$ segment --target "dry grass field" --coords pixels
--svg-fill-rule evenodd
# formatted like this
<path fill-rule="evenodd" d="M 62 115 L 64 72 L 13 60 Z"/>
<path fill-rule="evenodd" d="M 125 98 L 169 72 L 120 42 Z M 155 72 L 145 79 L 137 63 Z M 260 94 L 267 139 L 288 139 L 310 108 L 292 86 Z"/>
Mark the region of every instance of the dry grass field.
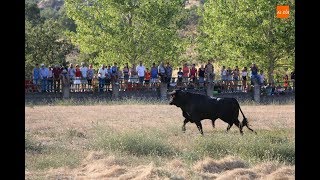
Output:
<path fill-rule="evenodd" d="M 252 127 L 258 134 L 254 134 L 245 128 L 243 137 L 239 133 L 237 127 L 233 126 L 227 134 L 225 130 L 228 125 L 219 119 L 215 123 L 217 128 L 213 129 L 209 120 L 202 120 L 204 134 L 203 138 L 194 124 L 188 123 L 186 133 L 181 132 L 183 119 L 181 110 L 174 106 L 160 104 L 154 105 L 146 104 L 126 105 L 122 105 L 48 106 L 25 106 L 26 159 L 25 164 L 26 179 L 294 179 L 295 168 L 294 161 L 294 145 L 295 111 L 294 105 L 242 105 L 241 107 Z"/>

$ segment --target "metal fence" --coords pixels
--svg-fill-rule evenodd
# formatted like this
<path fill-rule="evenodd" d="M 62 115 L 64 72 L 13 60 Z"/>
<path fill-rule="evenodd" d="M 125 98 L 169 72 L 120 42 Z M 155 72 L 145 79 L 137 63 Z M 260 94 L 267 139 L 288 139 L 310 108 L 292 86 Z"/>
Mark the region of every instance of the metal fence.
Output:
<path fill-rule="evenodd" d="M 160 80 L 156 80 L 155 82 L 151 82 L 143 81 L 143 83 L 139 83 L 139 78 L 130 78 L 126 82 L 123 78 L 119 78 L 116 80 L 104 81 L 100 81 L 100 84 L 98 78 L 94 78 L 90 83 L 85 79 L 80 80 L 78 85 L 75 81 L 71 81 L 70 86 L 70 92 L 105 92 L 112 91 L 112 85 L 115 83 L 119 84 L 119 91 L 155 91 L 160 85 Z M 214 94 L 221 93 L 247 92 L 251 92 L 253 85 L 250 79 L 245 82 L 241 80 L 228 80 L 224 81 L 220 80 L 213 80 L 214 86 Z M 62 93 L 62 82 L 53 80 L 47 82 L 46 86 L 42 86 L 41 81 L 37 84 L 30 80 L 25 80 L 25 93 L 37 93 L 41 92 L 46 93 Z M 203 83 L 197 79 L 194 81 L 188 78 L 186 81 L 178 81 L 178 77 L 172 77 L 168 85 L 168 89 L 182 89 L 205 90 L 207 86 L 207 82 L 205 78 Z M 284 93 L 287 92 L 294 92 L 295 88 L 294 81 L 288 81 L 287 83 L 283 82 L 274 82 L 273 86 L 269 86 L 266 84 L 261 84 L 261 92 L 267 94 L 267 95 Z"/>

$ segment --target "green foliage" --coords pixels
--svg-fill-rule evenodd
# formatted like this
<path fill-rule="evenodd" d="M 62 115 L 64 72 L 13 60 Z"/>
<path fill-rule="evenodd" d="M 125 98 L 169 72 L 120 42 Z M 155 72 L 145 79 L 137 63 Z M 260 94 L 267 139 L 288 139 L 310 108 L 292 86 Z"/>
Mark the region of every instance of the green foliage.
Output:
<path fill-rule="evenodd" d="M 126 62 L 133 63 L 138 63 L 140 60 L 149 66 L 154 62 L 166 60 L 173 62 L 177 60 L 183 48 L 180 43 L 180 39 L 177 33 L 177 23 L 179 20 L 179 15 L 182 10 L 181 1 L 176 0 L 172 1 L 165 0 L 151 1 L 143 0 L 139 1 L 125 0 L 106 0 L 94 1 L 89 5 L 79 0 L 66 0 L 65 5 L 68 16 L 72 18 L 76 23 L 78 32 L 69 34 L 75 44 L 79 45 L 81 53 L 91 54 L 97 53 L 96 57 L 90 60 L 91 63 L 99 63 L 112 64 L 116 62 L 121 65 Z"/>
<path fill-rule="evenodd" d="M 28 21 L 25 22 L 25 67 L 26 77 L 30 78 L 31 76 L 32 69 L 37 62 L 39 64 L 44 63 L 48 66 L 49 65 L 60 64 L 64 64 L 65 60 L 65 57 L 74 47 L 68 39 L 68 38 L 63 35 L 62 27 L 60 25 L 56 20 L 52 19 L 48 19 L 43 23 L 34 25 Z"/>
<path fill-rule="evenodd" d="M 41 17 L 40 13 L 40 9 L 38 8 L 36 3 L 29 2 L 28 4 L 26 1 L 25 6 L 25 20 L 33 24 L 34 25 L 42 22 L 44 20 Z"/>
<path fill-rule="evenodd" d="M 285 67 L 292 70 L 294 65 L 295 41 L 295 26 L 294 22 L 295 16 L 295 5 L 293 1 L 282 1 L 270 0 L 266 1 L 260 0 L 237 1 L 225 0 L 208 0 L 204 5 L 203 9 L 199 9 L 199 13 L 202 18 L 199 29 L 201 35 L 198 39 L 198 50 L 202 58 L 214 58 L 222 64 L 228 66 L 235 67 L 237 64 L 239 67 L 250 66 L 253 61 L 258 65 L 258 67 L 268 73 L 270 81 L 275 69 Z M 290 5 L 290 16 L 286 19 L 282 19 L 276 18 L 276 5 Z"/>

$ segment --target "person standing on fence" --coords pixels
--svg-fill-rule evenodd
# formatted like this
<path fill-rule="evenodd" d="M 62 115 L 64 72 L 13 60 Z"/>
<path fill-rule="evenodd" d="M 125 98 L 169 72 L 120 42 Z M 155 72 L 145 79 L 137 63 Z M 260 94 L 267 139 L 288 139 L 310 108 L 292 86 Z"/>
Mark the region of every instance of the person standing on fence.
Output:
<path fill-rule="evenodd" d="M 210 60 L 208 60 L 208 62 L 205 66 L 205 74 L 207 83 L 212 83 L 215 79 L 214 67 Z"/>
<path fill-rule="evenodd" d="M 95 74 L 93 67 L 92 63 L 91 65 L 90 63 L 87 73 L 87 77 L 88 89 L 91 90 L 92 90 L 92 84 L 93 86 L 92 81 L 94 77 L 94 72 Z"/>
<path fill-rule="evenodd" d="M 87 68 L 84 62 L 82 62 L 81 65 L 80 69 L 82 77 L 81 78 L 81 90 L 82 92 L 86 91 L 87 87 L 86 86 L 87 82 L 87 78 L 88 66 Z"/>
<path fill-rule="evenodd" d="M 158 75 L 159 73 L 161 83 L 167 82 L 166 81 L 166 73 L 165 69 L 164 64 L 165 63 L 161 62 L 158 67 Z"/>
<path fill-rule="evenodd" d="M 138 66 L 136 67 L 136 71 L 138 75 L 139 79 L 139 84 L 142 85 L 144 81 L 146 68 L 145 69 L 145 65 L 144 67 L 142 61 L 140 61 Z"/>
<path fill-rule="evenodd" d="M 232 70 L 232 75 L 234 90 L 237 91 L 238 90 L 239 80 L 240 75 L 240 71 L 238 66 L 237 65 L 233 71 Z"/>
<path fill-rule="evenodd" d="M 185 63 L 182 69 L 183 75 L 183 80 L 184 86 L 187 86 L 188 84 L 188 79 L 190 70 L 187 64 L 188 63 Z"/>
<path fill-rule="evenodd" d="M 113 83 L 117 84 L 118 82 L 118 67 L 116 61 L 113 66 L 111 68 L 112 72 L 111 77 L 112 83 Z"/>
<path fill-rule="evenodd" d="M 178 88 L 182 87 L 183 83 L 183 74 L 182 69 L 180 66 L 179 69 L 177 73 L 178 80 L 177 81 L 177 86 Z"/>
<path fill-rule="evenodd" d="M 32 72 L 33 83 L 36 87 L 39 92 L 40 90 L 39 86 L 40 82 L 40 70 L 39 65 L 40 64 L 36 63 L 34 68 Z"/>
<path fill-rule="evenodd" d="M 134 62 L 132 65 L 132 68 L 130 70 L 130 82 L 135 83 L 139 82 L 138 81 L 138 75 L 136 70 L 136 66 Z"/>
<path fill-rule="evenodd" d="M 129 75 L 129 68 L 128 63 L 125 63 L 125 65 L 122 72 L 123 72 L 124 85 L 124 89 L 125 91 L 128 87 Z"/>
<path fill-rule="evenodd" d="M 221 79 L 222 81 L 221 82 L 222 90 L 226 90 L 227 86 L 227 71 L 225 67 L 226 66 L 222 66 L 221 73 Z"/>
<path fill-rule="evenodd" d="M 166 76 L 167 76 L 166 80 L 167 84 L 167 88 L 170 88 L 170 85 L 172 77 L 172 68 L 169 62 L 167 62 L 167 64 L 165 68 Z"/>
<path fill-rule="evenodd" d="M 155 63 L 153 63 L 151 69 L 151 86 L 154 87 L 155 87 L 158 79 L 158 70 Z"/>
<path fill-rule="evenodd" d="M 54 92 L 60 92 L 60 75 L 62 71 L 62 67 L 58 66 L 60 65 L 55 65 L 52 71 L 53 75 L 53 82 L 54 88 Z"/>
<path fill-rule="evenodd" d="M 243 92 L 246 92 L 247 90 L 247 67 L 244 67 L 241 72 L 242 82 L 242 88 Z"/>
<path fill-rule="evenodd" d="M 252 63 L 251 70 L 251 84 L 254 85 L 254 81 L 256 81 L 258 84 L 260 81 L 258 74 L 258 68 L 256 64 L 254 63 Z"/>
<path fill-rule="evenodd" d="M 204 86 L 204 81 L 206 68 L 205 70 L 204 65 L 200 65 L 202 66 L 198 69 L 199 82 L 199 86 L 202 87 Z M 211 72 L 212 74 L 212 71 Z"/>
<path fill-rule="evenodd" d="M 71 62 L 68 69 L 68 73 L 70 81 L 70 86 L 73 86 L 73 82 L 75 78 L 75 72 L 76 72 L 74 67 L 72 63 Z"/>
<path fill-rule="evenodd" d="M 294 92 L 295 88 L 295 70 L 293 70 L 290 75 L 290 78 L 292 82 L 292 89 Z"/>
<path fill-rule="evenodd" d="M 149 69 L 150 68 L 146 68 L 145 77 L 144 82 L 145 80 L 145 85 L 148 89 L 150 86 L 151 73 Z"/>
<path fill-rule="evenodd" d="M 47 89 L 49 92 L 53 92 L 53 70 L 52 66 L 49 66 L 48 69 L 48 78 Z"/>
<path fill-rule="evenodd" d="M 107 72 L 105 76 L 107 77 L 105 77 L 106 91 L 110 91 L 111 88 L 110 87 L 112 79 L 112 69 L 110 65 L 109 64 L 106 70 L 106 72 Z"/>
<path fill-rule="evenodd" d="M 47 92 L 48 75 L 49 73 L 48 68 L 46 68 L 44 64 L 41 64 L 40 72 L 41 86 L 41 91 L 43 92 Z"/>
<path fill-rule="evenodd" d="M 195 87 L 196 83 L 197 75 L 197 70 L 194 63 L 193 65 L 192 63 L 192 67 L 191 67 L 189 75 L 190 81 L 191 82 L 193 87 Z"/>
<path fill-rule="evenodd" d="M 103 92 L 104 90 L 105 80 L 107 72 L 107 69 L 106 69 L 104 64 L 103 63 L 101 67 L 98 71 L 98 75 L 99 85 L 99 92 Z"/>
<path fill-rule="evenodd" d="M 79 92 L 80 91 L 80 87 L 82 76 L 82 74 L 80 68 L 78 64 L 76 64 L 76 69 L 74 83 L 72 84 L 75 84 L 75 91 Z"/>

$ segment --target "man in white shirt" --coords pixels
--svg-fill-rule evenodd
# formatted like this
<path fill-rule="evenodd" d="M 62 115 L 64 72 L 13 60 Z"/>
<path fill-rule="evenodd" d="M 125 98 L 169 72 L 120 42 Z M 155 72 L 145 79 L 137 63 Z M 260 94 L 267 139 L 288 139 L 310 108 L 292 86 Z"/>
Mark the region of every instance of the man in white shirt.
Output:
<path fill-rule="evenodd" d="M 84 62 L 82 62 L 81 65 L 80 69 L 82 77 L 81 83 L 82 87 L 82 91 L 84 91 L 86 87 L 87 81 L 87 77 L 88 67 L 86 67 Z"/>
<path fill-rule="evenodd" d="M 139 79 L 139 83 L 142 84 L 143 84 L 145 74 L 146 68 L 145 70 L 145 65 L 144 67 L 141 60 L 139 66 L 136 67 L 136 70 L 138 74 Z"/>
<path fill-rule="evenodd" d="M 40 76 L 41 82 L 42 92 L 46 92 L 47 91 L 47 87 L 48 79 L 49 72 L 48 68 L 46 68 L 44 64 L 41 64 L 40 72 Z"/>
<path fill-rule="evenodd" d="M 98 71 L 99 87 L 99 92 L 103 92 L 103 90 L 105 83 L 106 74 L 108 73 L 106 68 L 105 67 L 104 63 Z"/>

